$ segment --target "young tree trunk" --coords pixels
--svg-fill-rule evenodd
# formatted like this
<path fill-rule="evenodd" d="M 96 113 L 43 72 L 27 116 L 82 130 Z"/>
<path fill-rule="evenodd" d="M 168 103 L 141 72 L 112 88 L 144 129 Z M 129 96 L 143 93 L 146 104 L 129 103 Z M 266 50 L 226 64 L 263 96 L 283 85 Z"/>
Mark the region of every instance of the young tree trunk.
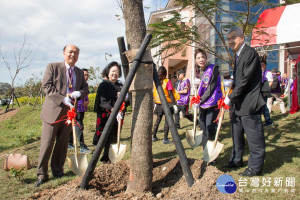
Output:
<path fill-rule="evenodd" d="M 130 89 L 132 93 L 132 104 L 133 112 L 131 136 L 132 142 L 130 162 L 130 174 L 127 191 L 125 192 L 137 195 L 152 191 L 152 173 L 153 167 L 152 144 L 152 139 L 153 99 L 152 91 L 153 85 L 153 77 L 152 66 L 141 63 Z M 135 56 L 136 49 L 139 49 L 146 34 L 146 29 L 143 8 L 143 4 L 142 0 L 123 0 L 124 16 L 126 28 L 126 32 L 127 44 L 132 56 L 128 59 L 130 63 Z M 147 50 L 143 58 L 143 61 L 152 61 L 150 50 Z"/>

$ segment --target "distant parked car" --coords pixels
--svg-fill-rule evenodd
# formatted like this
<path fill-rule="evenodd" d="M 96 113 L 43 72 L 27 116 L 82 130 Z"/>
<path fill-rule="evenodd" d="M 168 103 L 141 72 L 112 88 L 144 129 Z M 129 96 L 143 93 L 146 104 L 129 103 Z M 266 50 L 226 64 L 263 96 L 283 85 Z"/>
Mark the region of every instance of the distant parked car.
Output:
<path fill-rule="evenodd" d="M 7 99 L 7 105 L 9 102 L 10 105 L 13 104 L 13 100 Z"/>
<path fill-rule="evenodd" d="M 0 105 L 2 105 L 3 106 L 4 105 L 11 104 L 14 102 L 12 100 L 8 99 L 1 99 L 0 101 Z"/>
<path fill-rule="evenodd" d="M 7 105 L 7 100 L 5 99 L 1 99 L 0 101 L 0 105 Z"/>

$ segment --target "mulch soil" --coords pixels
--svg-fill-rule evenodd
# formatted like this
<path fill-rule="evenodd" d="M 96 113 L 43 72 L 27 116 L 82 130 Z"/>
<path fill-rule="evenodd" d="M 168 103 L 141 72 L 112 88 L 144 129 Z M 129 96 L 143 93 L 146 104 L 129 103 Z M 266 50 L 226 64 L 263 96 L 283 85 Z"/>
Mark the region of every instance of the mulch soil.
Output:
<path fill-rule="evenodd" d="M 141 196 L 134 196 L 126 193 L 127 184 L 129 177 L 129 161 L 122 161 L 116 164 L 105 164 L 101 165 L 95 169 L 93 178 L 89 183 L 89 190 L 84 190 L 79 188 L 82 179 L 79 177 L 67 183 L 56 188 L 41 190 L 28 199 L 55 199 L 59 200 L 64 199 L 86 199 L 90 200 L 97 199 L 198 199 L 239 199 L 239 194 L 236 192 L 232 194 L 224 194 L 218 191 L 216 187 L 216 180 L 224 173 L 213 166 L 207 166 L 206 163 L 201 160 L 188 159 L 195 182 L 192 187 L 188 187 L 178 158 L 174 158 L 172 159 L 155 159 L 153 163 L 153 185 L 151 193 L 144 194 Z M 1 109 L 0 116 L 0 122 L 5 120 L 17 113 L 19 109 L 15 109 L 5 113 Z"/>
<path fill-rule="evenodd" d="M 143 194 L 142 196 L 133 196 L 126 193 L 126 189 L 129 176 L 129 161 L 122 161 L 116 164 L 104 164 L 99 166 L 95 170 L 93 179 L 90 181 L 88 190 L 83 190 L 79 188 L 81 182 L 81 178 L 77 178 L 65 184 L 53 189 L 47 189 L 36 193 L 29 199 L 110 199 L 239 199 L 239 195 L 237 192 L 232 194 L 224 194 L 218 191 L 216 187 L 216 180 L 224 173 L 213 166 L 207 166 L 206 163 L 201 160 L 188 159 L 195 182 L 192 187 L 188 187 L 178 158 L 169 159 L 154 160 L 153 167 L 153 186 L 152 193 Z"/>
<path fill-rule="evenodd" d="M 20 109 L 21 108 L 16 108 L 18 109 L 9 109 L 8 112 L 5 113 L 5 109 L 1 109 L 0 112 L 0 122 L 1 122 L 10 118 L 16 114 Z"/>

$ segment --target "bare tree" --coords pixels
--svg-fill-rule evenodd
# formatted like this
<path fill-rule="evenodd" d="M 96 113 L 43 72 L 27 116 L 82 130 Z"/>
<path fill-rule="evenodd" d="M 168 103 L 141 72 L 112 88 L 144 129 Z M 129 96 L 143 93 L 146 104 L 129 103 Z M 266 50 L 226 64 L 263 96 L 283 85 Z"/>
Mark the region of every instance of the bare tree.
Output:
<path fill-rule="evenodd" d="M 13 51 L 14 61 L 15 63 L 11 65 L 8 58 L 7 57 L 0 47 L 0 54 L 1 58 L 5 64 L 6 68 L 8 69 L 11 80 L 11 84 L 12 90 L 11 95 L 11 99 L 14 100 L 15 96 L 14 90 L 15 88 L 15 82 L 16 78 L 20 71 L 30 66 L 34 57 L 36 50 L 35 51 L 31 48 L 30 44 L 26 35 L 24 35 L 23 41 L 19 49 L 17 49 L 14 47 Z M 13 108 L 13 103 L 12 106 Z M 6 110 L 7 111 L 8 107 Z"/>
<path fill-rule="evenodd" d="M 96 67 L 90 66 L 90 68 L 88 68 L 89 74 L 89 82 L 93 83 L 90 85 L 94 86 L 98 87 L 98 86 L 102 80 L 104 78 L 101 75 L 101 69 L 100 67 Z"/>
<path fill-rule="evenodd" d="M 172 53 L 165 54 L 166 58 L 180 51 L 187 46 L 191 46 L 200 47 L 214 57 L 218 58 L 230 66 L 234 66 L 234 58 L 229 49 L 226 40 L 227 28 L 237 25 L 242 28 L 246 36 L 250 36 L 254 27 L 256 24 L 256 18 L 264 8 L 277 6 L 275 4 L 269 3 L 268 0 L 258 0 L 254 1 L 250 0 L 234 1 L 228 1 L 232 4 L 236 4 L 240 7 L 241 11 L 237 12 L 233 12 L 227 8 L 229 7 L 223 5 L 229 2 L 218 0 L 174 0 L 179 9 L 170 13 L 174 16 L 173 17 L 165 21 L 150 24 L 149 26 L 154 37 L 152 40 L 152 47 L 161 47 L 155 56 L 159 56 L 168 49 L 172 49 Z M 190 19 L 190 23 L 186 23 L 182 22 L 183 18 L 179 12 L 191 6 L 196 14 Z M 212 42 L 212 34 L 218 39 L 216 41 Z M 220 51 L 215 51 L 217 46 Z M 228 20 L 230 15 L 231 20 Z M 228 16 L 223 18 L 222 16 Z"/>
<path fill-rule="evenodd" d="M 132 93 L 132 104 L 133 112 L 131 136 L 132 141 L 132 145 L 130 161 L 130 174 L 128 186 L 126 192 L 138 195 L 143 193 L 152 191 L 152 174 L 153 166 L 152 143 L 151 137 L 152 133 L 153 105 L 153 97 L 152 93 L 153 83 L 153 71 L 151 66 L 141 63 L 130 89 Z M 134 54 L 135 50 L 139 49 L 146 34 L 146 29 L 143 8 L 143 0 L 137 0 L 131 1 L 127 0 L 123 0 L 123 5 L 122 5 L 125 22 L 127 43 L 129 50 L 129 54 Z M 150 50 L 147 50 L 143 58 L 143 61 L 152 61 Z M 128 56 L 128 60 L 131 61 L 136 56 Z"/>

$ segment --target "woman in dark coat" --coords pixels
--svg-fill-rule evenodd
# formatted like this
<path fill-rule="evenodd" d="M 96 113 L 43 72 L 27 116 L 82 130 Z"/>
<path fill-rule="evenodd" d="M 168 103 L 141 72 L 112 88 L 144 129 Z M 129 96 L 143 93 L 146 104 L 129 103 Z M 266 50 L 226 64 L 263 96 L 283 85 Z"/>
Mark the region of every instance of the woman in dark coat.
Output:
<path fill-rule="evenodd" d="M 97 118 L 96 131 L 93 140 L 93 145 L 97 145 L 98 141 L 108 119 L 111 112 L 112 112 L 114 105 L 117 100 L 119 92 L 120 92 L 123 85 L 117 80 L 122 76 L 121 66 L 116 62 L 110 62 L 107 66 L 102 72 L 102 76 L 104 79 L 100 84 L 98 88 L 95 101 L 94 110 L 97 114 Z M 111 163 L 108 156 L 110 144 L 116 143 L 117 139 L 117 134 L 118 124 L 116 120 L 110 133 L 104 148 L 103 156 L 101 157 L 100 161 L 104 163 Z"/>

